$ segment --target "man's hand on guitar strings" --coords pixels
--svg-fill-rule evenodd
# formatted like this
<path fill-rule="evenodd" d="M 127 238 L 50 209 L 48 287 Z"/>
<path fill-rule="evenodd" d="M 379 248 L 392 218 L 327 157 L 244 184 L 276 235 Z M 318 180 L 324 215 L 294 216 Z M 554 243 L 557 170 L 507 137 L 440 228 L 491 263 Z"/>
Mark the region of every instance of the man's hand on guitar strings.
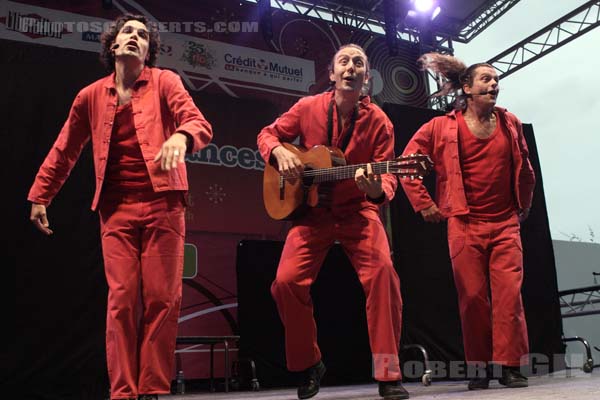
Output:
<path fill-rule="evenodd" d="M 278 167 L 279 173 L 288 179 L 291 178 L 300 178 L 304 169 L 303 163 L 300 160 L 297 155 L 282 146 L 276 146 L 272 151 L 272 156 L 276 159 Z"/>
<path fill-rule="evenodd" d="M 355 181 L 359 189 L 366 194 L 369 198 L 373 199 L 377 199 L 382 196 L 383 192 L 380 176 L 373 173 L 372 165 L 368 162 L 366 172 L 364 168 L 358 168 L 355 173 Z"/>

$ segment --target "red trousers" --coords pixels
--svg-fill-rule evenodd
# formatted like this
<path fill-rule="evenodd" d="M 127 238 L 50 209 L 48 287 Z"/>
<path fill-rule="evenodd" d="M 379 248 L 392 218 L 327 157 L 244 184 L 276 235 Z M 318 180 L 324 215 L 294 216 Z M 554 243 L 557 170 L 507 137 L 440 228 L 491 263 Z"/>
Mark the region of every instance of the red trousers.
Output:
<path fill-rule="evenodd" d="M 106 346 L 108 370 L 111 388 L 111 399 L 137 398 L 138 394 L 165 394 L 170 392 L 178 318 L 181 300 L 185 222 L 183 198 L 181 192 L 109 194 L 101 198 L 100 213 L 102 241 L 106 277 L 109 289 L 107 311 Z"/>
<path fill-rule="evenodd" d="M 325 210 L 315 209 L 306 217 L 296 222 L 289 231 L 278 268 L 276 278 L 271 288 L 285 331 L 285 341 L 287 366 L 290 371 L 301 371 L 313 366 L 322 358 L 317 342 L 317 332 L 313 314 L 313 306 L 309 290 L 317 276 L 324 259 L 335 240 L 339 241 L 357 273 L 366 295 L 366 308 L 370 345 L 373 356 L 373 372 L 375 379 L 382 381 L 400 380 L 401 376 L 398 355 L 401 328 L 402 304 L 399 279 L 392 264 L 387 236 L 381 222 L 375 213 L 371 219 L 357 214 L 339 220 Z"/>
<path fill-rule="evenodd" d="M 451 217 L 448 221 L 448 240 L 460 310 L 465 356 L 467 362 L 490 362 L 510 366 L 518 366 L 527 362 L 524 356 L 528 354 L 528 342 L 527 329 L 521 297 L 521 289 L 523 277 L 523 267 L 522 249 L 518 219 L 516 214 L 505 220 L 494 222 L 478 220 L 467 216 Z"/>

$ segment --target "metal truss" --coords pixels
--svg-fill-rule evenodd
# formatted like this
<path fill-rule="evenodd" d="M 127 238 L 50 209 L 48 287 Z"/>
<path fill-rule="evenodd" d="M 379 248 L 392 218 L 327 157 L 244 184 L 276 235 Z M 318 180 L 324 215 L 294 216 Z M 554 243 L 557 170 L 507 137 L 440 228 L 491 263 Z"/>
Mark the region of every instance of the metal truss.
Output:
<path fill-rule="evenodd" d="M 498 70 L 500 77 L 504 78 L 549 53 L 600 25 L 600 0 L 593 0 L 588 2 L 491 59 L 487 61 Z M 385 35 L 385 17 L 381 10 L 385 0 L 355 0 L 351 1 L 309 0 L 268 0 L 273 10 L 283 10 L 301 15 L 374 33 L 380 35 Z M 436 51 L 453 54 L 452 41 L 467 43 L 517 4 L 520 0 L 495 0 L 484 4 L 469 17 L 465 26 L 458 35 L 440 32 L 424 33 L 400 23 L 397 28 L 397 39 L 419 45 L 423 51 Z M 430 99 L 429 106 L 434 109 L 445 110 L 454 99 L 448 97 Z M 255 4 L 260 0 L 244 0 Z M 429 37 L 423 36 L 428 33 Z"/>
<path fill-rule="evenodd" d="M 379 34 L 385 34 L 385 24 L 376 11 L 384 0 L 363 0 L 359 2 L 348 2 L 352 5 L 345 5 L 334 1 L 318 0 L 270 0 L 272 9 L 278 9 L 338 24 Z M 259 0 L 245 0 L 251 3 L 257 3 Z"/>
<path fill-rule="evenodd" d="M 589 315 L 600 314 L 600 285 L 596 285 L 592 286 L 562 291 L 558 291 L 562 317 L 565 318 Z"/>
<path fill-rule="evenodd" d="M 364 30 L 379 35 L 385 35 L 385 18 L 381 10 L 384 0 L 369 0 L 339 1 L 317 0 L 271 0 L 271 8 L 278 9 L 326 21 L 332 23 L 347 26 L 352 28 Z M 419 44 L 421 36 L 418 30 L 414 28 L 399 26 L 397 30 L 397 37 L 399 40 Z M 435 38 L 435 44 L 441 44 L 450 40 L 448 35 L 445 36 L 437 34 Z M 256 3 L 260 0 L 244 0 L 250 3 Z M 447 50 L 445 47 L 441 50 Z"/>
<path fill-rule="evenodd" d="M 595 28 L 600 26 L 600 0 L 593 0 L 586 3 L 513 46 L 488 61 L 499 73 L 500 78 L 505 78 L 511 74 Z M 444 111 L 454 101 L 453 97 L 430 98 L 428 107 Z M 507 8 L 495 15 L 496 19 L 516 2 L 508 6 L 509 1 L 504 1 Z M 437 77 L 431 76 L 432 80 Z M 475 36 L 471 35 L 471 39 Z"/>
<path fill-rule="evenodd" d="M 511 8 L 521 0 L 497 0 L 490 4 L 485 4 L 474 12 L 472 15 L 467 18 L 467 25 L 461 30 L 457 36 L 453 36 L 453 39 L 458 42 L 467 43 L 475 37 L 504 14 Z"/>
<path fill-rule="evenodd" d="M 427 84 L 428 91 L 430 95 L 428 99 L 428 108 L 442 111 L 446 111 L 450 105 L 454 102 L 455 96 L 451 94 L 444 96 L 430 96 L 432 94 L 441 89 L 441 85 L 439 79 L 437 75 L 428 70 L 426 70 L 425 77 Z M 433 90 L 434 87 L 438 87 L 436 91 Z"/>
<path fill-rule="evenodd" d="M 600 0 L 586 1 L 586 3 L 513 46 L 488 61 L 488 63 L 494 66 L 499 72 L 500 77 L 504 78 L 531 63 L 600 25 Z"/>
<path fill-rule="evenodd" d="M 450 105 L 454 101 L 454 97 L 450 96 L 442 96 L 438 97 L 429 97 L 428 100 L 428 108 L 445 112 L 447 111 Z"/>
<path fill-rule="evenodd" d="M 432 97 L 428 97 L 428 108 L 444 112 L 448 112 L 451 106 L 455 100 L 455 96 L 449 95 L 448 96 Z"/>

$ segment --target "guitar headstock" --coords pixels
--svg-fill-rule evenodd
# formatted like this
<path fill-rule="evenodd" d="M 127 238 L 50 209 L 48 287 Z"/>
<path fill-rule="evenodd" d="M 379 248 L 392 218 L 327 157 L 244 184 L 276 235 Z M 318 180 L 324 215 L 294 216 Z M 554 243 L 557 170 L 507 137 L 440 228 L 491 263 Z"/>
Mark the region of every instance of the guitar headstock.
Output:
<path fill-rule="evenodd" d="M 389 167 L 389 173 L 397 175 L 403 178 L 418 179 L 423 179 L 423 177 L 429 174 L 434 165 L 432 161 L 428 155 L 420 153 L 411 154 L 400 156 L 391 161 Z"/>

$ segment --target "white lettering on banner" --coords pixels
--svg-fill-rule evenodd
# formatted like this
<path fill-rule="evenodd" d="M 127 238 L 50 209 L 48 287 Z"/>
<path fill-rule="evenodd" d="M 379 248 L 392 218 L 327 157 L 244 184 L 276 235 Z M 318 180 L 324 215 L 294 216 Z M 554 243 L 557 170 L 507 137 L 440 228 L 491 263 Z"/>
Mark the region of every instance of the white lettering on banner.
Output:
<path fill-rule="evenodd" d="M 202 21 L 158 22 L 151 24 L 161 32 L 161 49 L 157 66 L 176 70 L 193 89 L 198 90 L 212 83 L 219 85 L 228 94 L 237 96 L 230 88 L 240 87 L 301 97 L 303 93 L 307 93 L 315 81 L 314 61 L 200 38 L 175 32 L 226 32 L 233 33 L 237 31 L 247 34 L 257 34 L 257 23 L 253 21 L 216 21 L 209 25 Z M 100 33 L 109 28 L 109 20 L 3 0 L 0 4 L 0 39 L 5 39 L 94 52 L 100 52 Z M 157 20 L 143 10 L 138 10 L 152 20 Z M 203 86 L 197 87 L 197 82 L 206 82 Z"/>
<path fill-rule="evenodd" d="M 229 145 L 225 145 L 220 147 L 212 143 L 201 150 L 193 154 L 186 156 L 186 162 L 194 164 L 202 164 L 218 166 L 222 166 L 230 168 L 236 168 L 238 167 L 242 169 L 264 171 L 265 164 L 259 151 L 244 147 L 239 148 Z"/>
<path fill-rule="evenodd" d="M 165 42 L 172 46 L 173 52 L 160 60 L 168 66 L 192 72 L 200 73 L 238 81 L 256 83 L 306 93 L 315 80 L 314 67 L 314 61 L 238 46 L 196 38 L 191 39 L 187 36 L 181 35 L 169 35 Z"/>
<path fill-rule="evenodd" d="M 301 78 L 303 74 L 302 68 L 294 68 L 290 66 L 272 62 L 267 63 L 264 59 L 257 60 L 256 58 L 248 57 L 243 58 L 240 56 L 237 57 L 231 54 L 227 53 L 224 56 L 224 61 L 229 64 L 246 67 L 262 72 L 266 71 L 286 75 L 293 77 L 297 77 Z"/>
<path fill-rule="evenodd" d="M 98 53 L 100 49 L 99 37 L 104 28 L 108 26 L 110 21 L 104 19 L 56 10 L 44 8 L 26 4 L 8 1 L 1 1 L 0 6 L 0 38 L 15 41 L 33 43 L 57 47 L 88 51 Z"/>
<path fill-rule="evenodd" d="M 29 36 L 52 37 L 60 39 L 62 36 L 63 24 L 59 22 L 54 22 L 35 14 L 24 15 L 18 12 L 8 11 L 8 15 L 6 19 L 6 29 L 22 33 Z"/>

